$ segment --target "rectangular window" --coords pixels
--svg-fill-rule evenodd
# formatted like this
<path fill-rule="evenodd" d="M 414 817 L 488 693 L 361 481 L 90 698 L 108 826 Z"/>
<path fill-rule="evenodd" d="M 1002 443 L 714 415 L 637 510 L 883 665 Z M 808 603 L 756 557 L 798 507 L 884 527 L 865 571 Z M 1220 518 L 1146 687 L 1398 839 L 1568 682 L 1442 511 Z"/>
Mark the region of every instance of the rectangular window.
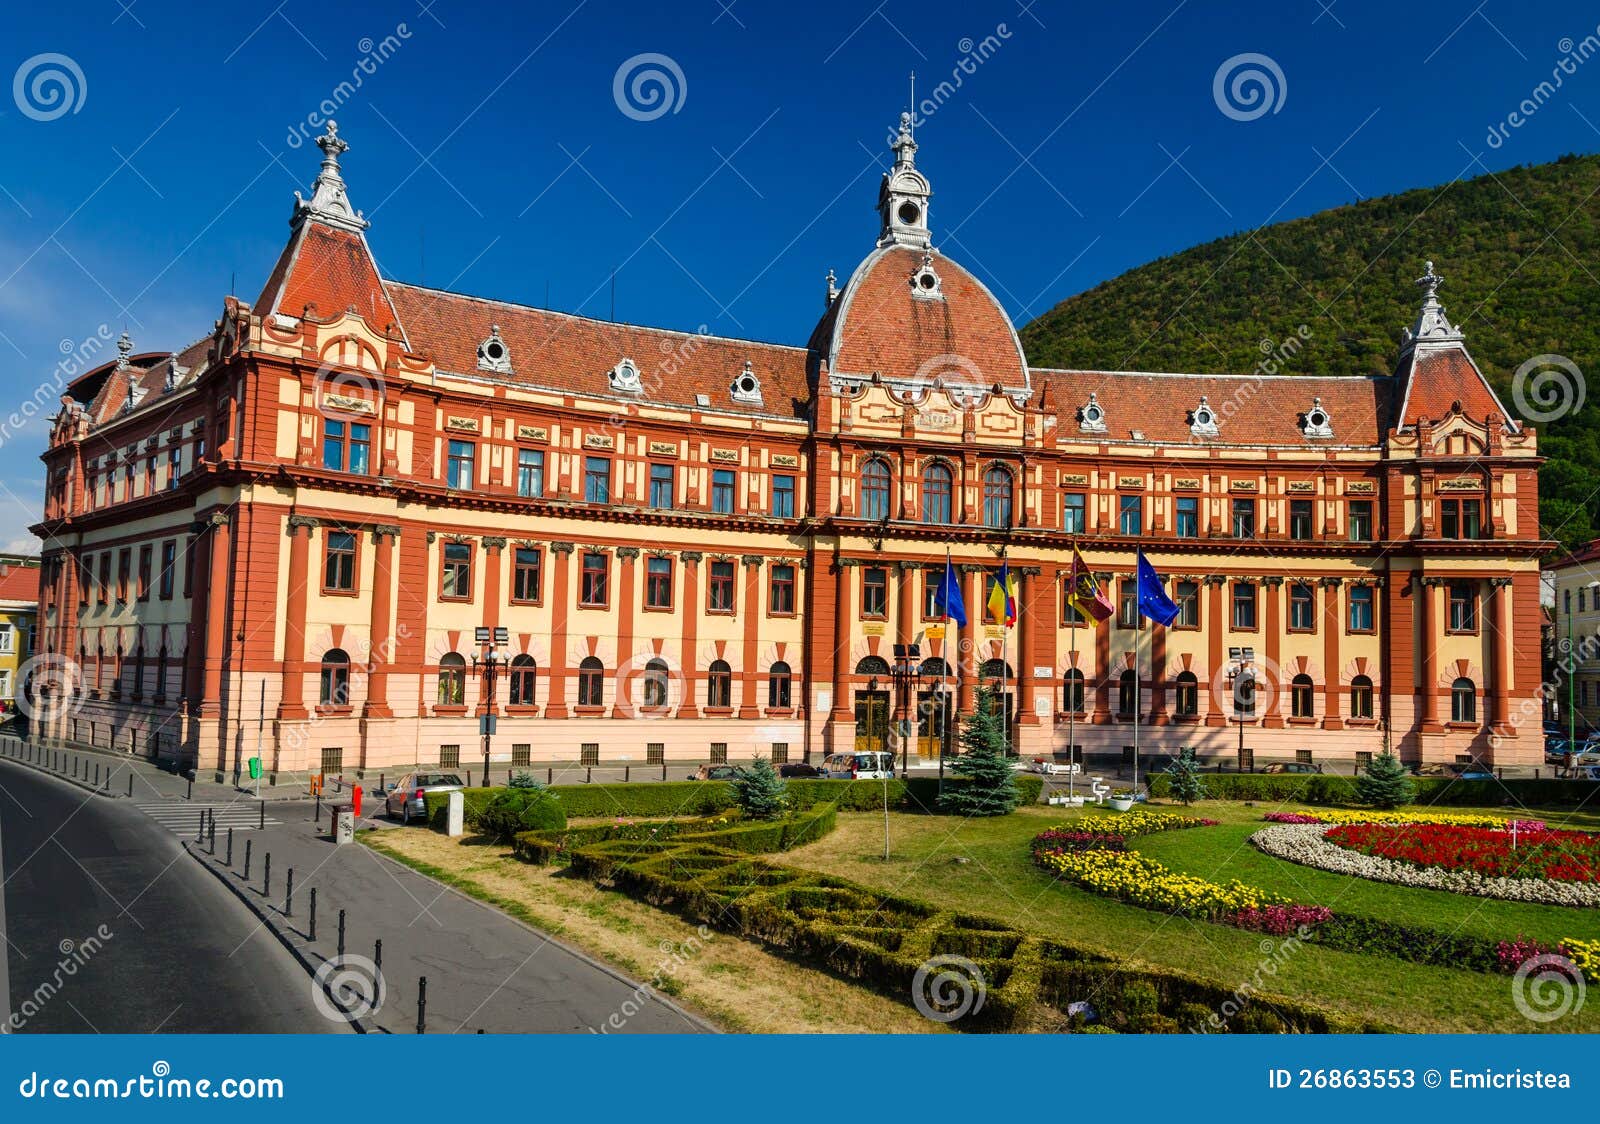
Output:
<path fill-rule="evenodd" d="M 1365 633 L 1374 631 L 1374 588 L 1370 586 L 1352 586 L 1349 591 L 1348 610 L 1348 631 Z"/>
<path fill-rule="evenodd" d="M 1348 537 L 1350 542 L 1369 542 L 1373 540 L 1373 500 L 1351 500 L 1348 504 Z"/>
<path fill-rule="evenodd" d="M 1440 535 L 1446 539 L 1479 539 L 1482 534 L 1481 520 L 1482 504 L 1480 500 L 1470 499 L 1447 499 L 1440 501 Z"/>
<path fill-rule="evenodd" d="M 1142 497 L 1137 495 L 1120 495 L 1119 500 L 1119 525 L 1120 533 L 1125 536 L 1139 536 L 1142 532 Z"/>
<path fill-rule="evenodd" d="M 708 611 L 733 613 L 735 605 L 735 564 L 731 561 L 714 561 L 710 564 L 708 592 Z"/>
<path fill-rule="evenodd" d="M 323 775 L 332 774 L 337 775 L 343 772 L 343 751 L 342 747 L 323 747 L 320 751 L 320 765 Z"/>
<path fill-rule="evenodd" d="M 670 510 L 674 505 L 674 469 L 672 465 L 660 464 L 651 464 L 650 469 L 648 502 L 651 509 Z"/>
<path fill-rule="evenodd" d="M 159 579 L 159 598 L 163 600 L 169 600 L 173 597 L 174 587 L 176 552 L 176 540 L 167 540 L 162 544 L 161 567 Z"/>
<path fill-rule="evenodd" d="M 134 493 L 135 465 L 131 460 L 125 464 L 122 480 L 122 500 L 132 500 Z"/>
<path fill-rule="evenodd" d="M 793 518 L 795 514 L 796 481 L 793 475 L 780 474 L 772 476 L 772 494 L 771 515 L 780 518 Z"/>
<path fill-rule="evenodd" d="M 171 490 L 178 488 L 181 477 L 181 460 L 182 452 L 180 446 L 171 446 L 168 451 L 168 471 L 167 488 Z"/>
<path fill-rule="evenodd" d="M 540 450 L 520 449 L 518 456 L 517 495 L 526 498 L 537 498 L 543 496 L 544 486 L 544 452 Z"/>
<path fill-rule="evenodd" d="M 599 765 L 600 751 L 599 743 L 580 743 L 580 765 L 589 766 Z"/>
<path fill-rule="evenodd" d="M 1289 603 L 1289 627 L 1291 631 L 1314 631 L 1316 609 L 1314 592 L 1311 586 L 1303 583 L 1296 583 L 1290 586 Z"/>
<path fill-rule="evenodd" d="M 464 600 L 471 598 L 472 548 L 470 544 L 446 543 L 443 548 L 442 561 L 441 598 Z"/>
<path fill-rule="evenodd" d="M 719 514 L 730 514 L 734 513 L 737 474 L 732 469 L 717 469 L 713 471 L 712 496 L 712 511 Z"/>
<path fill-rule="evenodd" d="M 1181 580 L 1176 583 L 1176 593 L 1175 600 L 1178 606 L 1178 615 L 1174 622 L 1174 627 L 1198 629 L 1200 624 L 1199 582 Z"/>
<path fill-rule="evenodd" d="M 542 552 L 535 548 L 517 547 L 514 552 L 512 601 L 521 603 L 536 604 L 541 601 L 542 577 Z"/>
<path fill-rule="evenodd" d="M 789 756 L 789 747 L 788 743 L 774 742 L 771 748 L 771 759 L 774 764 L 784 764 L 788 762 Z"/>
<path fill-rule="evenodd" d="M 111 554 L 108 552 L 101 555 L 99 570 L 98 597 L 98 602 L 103 605 L 109 603 L 111 587 Z"/>
<path fill-rule="evenodd" d="M 774 615 L 792 615 L 795 611 L 795 567 L 791 564 L 772 564 L 769 573 L 769 612 Z"/>
<path fill-rule="evenodd" d="M 584 607 L 594 607 L 603 608 L 608 605 L 608 559 L 605 554 L 597 552 L 588 552 L 583 555 L 581 565 L 580 588 L 580 604 Z"/>
<path fill-rule="evenodd" d="M 870 618 L 884 618 L 887 614 L 887 570 L 881 567 L 868 567 L 863 570 L 862 616 Z"/>
<path fill-rule="evenodd" d="M 328 470 L 366 474 L 369 467 L 371 425 L 326 419 L 324 425 L 324 468 Z"/>
<path fill-rule="evenodd" d="M 147 496 L 153 494 L 156 489 L 156 456 L 152 453 L 146 460 L 143 488 L 143 494 Z"/>
<path fill-rule="evenodd" d="M 1255 534 L 1255 500 L 1247 498 L 1234 498 L 1231 505 L 1232 515 L 1232 535 L 1236 538 L 1246 539 L 1253 538 Z"/>
<path fill-rule="evenodd" d="M 584 479 L 584 498 L 586 502 L 598 504 L 609 504 L 611 493 L 611 462 L 609 458 L 596 456 L 587 456 L 585 460 Z"/>
<path fill-rule="evenodd" d="M 1063 533 L 1078 534 L 1086 533 L 1087 528 L 1086 513 L 1086 495 L 1082 493 L 1064 493 L 1063 498 Z"/>
<path fill-rule="evenodd" d="M 646 561 L 645 606 L 654 609 L 671 609 L 673 601 L 672 587 L 673 565 L 671 558 L 659 557 L 649 557 Z"/>
<path fill-rule="evenodd" d="M 353 592 L 355 588 L 355 563 L 357 542 L 355 533 L 344 531 L 329 531 L 326 537 L 323 589 L 330 592 Z"/>
<path fill-rule="evenodd" d="M 665 764 L 665 743 L 646 743 L 646 765 L 660 765 Z"/>
<path fill-rule="evenodd" d="M 460 744 L 440 745 L 440 765 L 449 768 L 458 768 L 460 763 Z"/>
<path fill-rule="evenodd" d="M 511 763 L 513 767 L 528 767 L 531 763 L 531 743 L 517 743 L 512 745 Z"/>
<path fill-rule="evenodd" d="M 153 545 L 146 545 L 140 547 L 138 564 L 136 592 L 138 601 L 148 601 L 150 592 L 153 564 Z"/>
<path fill-rule="evenodd" d="M 1175 534 L 1181 538 L 1196 538 L 1199 534 L 1198 507 L 1198 496 L 1178 496 L 1175 502 Z"/>
<path fill-rule="evenodd" d="M 1313 514 L 1313 501 L 1306 499 L 1290 500 L 1289 534 L 1292 540 L 1308 540 L 1312 538 Z"/>
<path fill-rule="evenodd" d="M 727 743 L 715 742 L 710 744 L 710 764 L 726 764 L 728 755 Z"/>
<path fill-rule="evenodd" d="M 1234 583 L 1232 597 L 1232 626 L 1235 630 L 1252 631 L 1256 628 L 1257 593 L 1255 584 L 1246 582 Z"/>
<path fill-rule="evenodd" d="M 1477 615 L 1476 592 L 1474 586 L 1467 582 L 1451 582 L 1448 586 L 1448 615 L 1450 631 L 1470 633 L 1477 631 Z"/>
<path fill-rule="evenodd" d="M 124 548 L 119 552 L 118 559 L 117 586 L 117 602 L 126 603 L 129 597 L 129 587 L 131 579 L 132 561 L 132 553 L 131 548 Z"/>
<path fill-rule="evenodd" d="M 460 490 L 469 490 L 473 487 L 475 479 L 475 443 L 451 438 L 448 444 L 447 484 L 449 488 Z"/>
<path fill-rule="evenodd" d="M 1124 580 L 1119 585 L 1118 616 L 1118 627 L 1124 629 L 1135 629 L 1141 626 L 1137 602 L 1137 590 L 1136 581 Z"/>

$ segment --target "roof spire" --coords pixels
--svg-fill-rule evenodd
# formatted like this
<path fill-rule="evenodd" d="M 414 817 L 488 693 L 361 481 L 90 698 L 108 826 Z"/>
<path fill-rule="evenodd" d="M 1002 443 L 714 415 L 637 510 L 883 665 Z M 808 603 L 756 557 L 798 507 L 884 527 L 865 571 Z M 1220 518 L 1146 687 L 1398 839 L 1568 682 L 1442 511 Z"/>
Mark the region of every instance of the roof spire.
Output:
<path fill-rule="evenodd" d="M 1447 342 L 1452 343 L 1463 341 L 1463 334 L 1448 320 L 1443 306 L 1438 299 L 1438 290 L 1444 278 L 1435 272 L 1434 262 L 1430 260 L 1425 263 L 1425 273 L 1414 282 L 1423 289 L 1423 299 L 1417 320 L 1404 333 L 1402 339 L 1402 351 L 1409 350 L 1419 343 Z"/>
<path fill-rule="evenodd" d="M 321 168 L 313 187 L 313 194 L 309 201 L 303 199 L 297 190 L 295 194 L 296 203 L 290 226 L 298 226 L 308 218 L 328 225 L 359 232 L 371 225 L 350 206 L 338 158 L 351 147 L 339 136 L 336 121 L 328 120 L 326 133 L 314 141 L 323 152 Z"/>
<path fill-rule="evenodd" d="M 128 332 L 124 330 L 119 337 L 117 343 L 118 358 L 116 362 L 116 370 L 123 371 L 129 368 L 129 357 L 133 349 L 133 342 Z"/>
<path fill-rule="evenodd" d="M 928 201 L 931 196 L 931 188 L 927 179 L 915 166 L 915 154 L 919 146 L 913 136 L 913 115 L 910 111 L 901 113 L 898 132 L 890 146 L 895 154 L 895 162 L 891 170 L 884 175 L 880 190 L 879 208 L 881 220 L 879 246 L 899 245 L 928 250 L 932 248 L 927 216 Z"/>

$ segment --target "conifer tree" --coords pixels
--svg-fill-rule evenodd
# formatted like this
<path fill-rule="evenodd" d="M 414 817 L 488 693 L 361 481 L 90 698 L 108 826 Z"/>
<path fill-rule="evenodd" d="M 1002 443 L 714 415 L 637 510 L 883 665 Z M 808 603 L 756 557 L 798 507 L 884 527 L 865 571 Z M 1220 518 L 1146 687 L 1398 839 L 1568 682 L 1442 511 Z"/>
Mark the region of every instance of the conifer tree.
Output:
<path fill-rule="evenodd" d="M 1018 798 L 1012 765 L 1005 753 L 1005 728 L 999 693 L 994 685 L 982 684 L 978 687 L 975 712 L 965 721 L 959 738 L 963 752 L 949 767 L 961 782 L 945 786 L 938 805 L 942 812 L 968 816 L 991 816 L 1008 814 L 1016 808 Z"/>
<path fill-rule="evenodd" d="M 745 816 L 754 819 L 771 819 L 780 814 L 787 805 L 786 783 L 779 775 L 768 758 L 756 756 L 749 767 L 738 769 L 731 783 L 735 801 Z"/>
<path fill-rule="evenodd" d="M 1415 794 L 1415 787 L 1399 759 L 1391 753 L 1385 752 L 1375 757 L 1363 775 L 1355 781 L 1356 798 L 1362 803 L 1381 809 L 1392 809 L 1411 803 Z"/>
<path fill-rule="evenodd" d="M 1169 780 L 1168 784 L 1171 795 L 1183 802 L 1186 806 L 1207 796 L 1207 791 L 1200 776 L 1200 767 L 1193 747 L 1181 747 L 1178 758 L 1166 769 Z"/>

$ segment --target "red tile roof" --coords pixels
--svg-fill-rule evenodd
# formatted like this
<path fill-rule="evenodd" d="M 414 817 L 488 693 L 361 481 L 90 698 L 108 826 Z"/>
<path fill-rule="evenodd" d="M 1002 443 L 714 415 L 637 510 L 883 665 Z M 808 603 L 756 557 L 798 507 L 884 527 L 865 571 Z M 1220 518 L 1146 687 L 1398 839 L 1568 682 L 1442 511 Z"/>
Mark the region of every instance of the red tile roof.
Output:
<path fill-rule="evenodd" d="M 1453 345 L 1442 349 L 1421 347 L 1402 363 L 1395 377 L 1405 383 L 1402 413 L 1397 424 L 1414 425 L 1420 417 L 1434 422 L 1444 417 L 1457 407 L 1467 416 L 1479 420 L 1495 414 L 1502 419 L 1508 418 L 1507 411 L 1463 347 Z"/>
<path fill-rule="evenodd" d="M 36 566 L 26 566 L 10 565 L 0 567 L 0 601 L 16 601 L 36 604 L 38 600 L 40 577 L 40 569 Z"/>
<path fill-rule="evenodd" d="M 390 291 L 416 351 L 432 359 L 441 370 L 589 395 L 613 396 L 608 374 L 626 357 L 638 366 L 648 400 L 694 408 L 702 393 L 714 409 L 788 417 L 804 416 L 809 396 L 805 349 L 621 324 L 391 282 Z M 477 348 L 497 325 L 507 347 L 512 374 L 502 375 L 478 370 Z M 761 404 L 735 400 L 730 388 L 748 360 L 761 386 Z"/>
<path fill-rule="evenodd" d="M 310 305 L 314 319 L 326 321 L 353 309 L 380 333 L 402 325 L 362 235 L 309 220 L 295 231 L 252 310 L 262 316 L 278 313 L 297 318 L 305 316 Z"/>
<path fill-rule="evenodd" d="M 152 353 L 130 356 L 130 364 L 124 375 L 112 369 L 86 408 L 90 420 L 97 425 L 113 419 L 124 410 L 130 381 L 136 386 L 136 408 L 148 404 L 163 393 L 171 358 Z M 213 340 L 208 336 L 193 342 L 177 354 L 181 381 L 186 381 L 203 368 Z"/>
<path fill-rule="evenodd" d="M 1149 442 L 1204 446 L 1261 445 L 1310 447 L 1378 445 L 1387 431 L 1393 382 L 1382 376 L 1333 377 L 1298 375 L 1254 376 L 1071 371 L 1034 369 L 1032 382 L 1037 393 L 1048 383 L 1050 404 L 1058 418 L 1058 433 L 1064 440 L 1081 434 L 1078 413 L 1094 392 L 1104 413 L 1107 439 L 1126 441 L 1135 429 Z M 1196 438 L 1191 429 L 1191 415 L 1204 395 L 1216 417 L 1218 437 Z M 1303 416 L 1310 411 L 1319 397 L 1333 434 L 1332 438 L 1308 438 L 1302 431 Z"/>

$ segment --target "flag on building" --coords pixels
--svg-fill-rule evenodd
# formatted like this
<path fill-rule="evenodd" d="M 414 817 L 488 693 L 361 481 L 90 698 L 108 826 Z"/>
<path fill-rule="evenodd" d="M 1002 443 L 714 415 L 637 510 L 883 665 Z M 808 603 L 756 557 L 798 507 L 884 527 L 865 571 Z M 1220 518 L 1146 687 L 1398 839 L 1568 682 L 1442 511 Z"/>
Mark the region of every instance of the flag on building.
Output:
<path fill-rule="evenodd" d="M 1086 622 L 1098 622 L 1113 616 L 1114 608 L 1109 599 L 1103 594 L 1097 581 L 1078 550 L 1074 546 L 1073 559 L 1067 585 L 1066 596 L 1068 606 L 1078 613 L 1079 617 Z"/>
<path fill-rule="evenodd" d="M 1016 580 L 1009 572 L 1008 563 L 1004 562 L 990 590 L 988 601 L 989 613 L 993 620 L 1009 628 L 1015 625 L 1017 618 L 1017 589 Z"/>
<path fill-rule="evenodd" d="M 1140 613 L 1163 625 L 1170 625 L 1180 612 L 1178 606 L 1167 593 L 1163 581 L 1140 549 L 1137 553 L 1137 605 Z"/>
<path fill-rule="evenodd" d="M 959 581 L 952 562 L 947 555 L 947 563 L 943 578 L 935 593 L 935 604 L 938 614 L 948 621 L 953 620 L 963 627 L 967 625 L 967 617 Z"/>

